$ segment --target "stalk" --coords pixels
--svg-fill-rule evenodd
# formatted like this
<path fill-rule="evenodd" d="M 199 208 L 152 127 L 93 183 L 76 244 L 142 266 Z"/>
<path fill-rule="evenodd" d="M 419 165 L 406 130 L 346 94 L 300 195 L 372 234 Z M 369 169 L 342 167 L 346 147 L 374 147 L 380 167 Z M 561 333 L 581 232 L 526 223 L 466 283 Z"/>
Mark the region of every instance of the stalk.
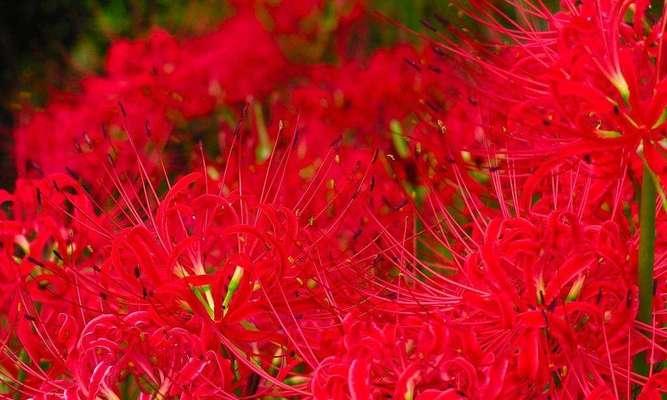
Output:
<path fill-rule="evenodd" d="M 654 258 L 656 205 L 656 185 L 651 171 L 647 164 L 644 164 L 640 204 L 640 236 L 638 260 L 639 311 L 637 318 L 640 321 L 648 324 L 652 324 L 652 311 L 654 284 L 653 276 Z M 634 361 L 635 371 L 645 376 L 649 374 L 649 366 L 645 352 L 637 355 Z"/>
<path fill-rule="evenodd" d="M 640 237 L 638 262 L 639 306 L 639 311 L 638 320 L 649 324 L 652 323 L 653 283 L 654 250 L 655 240 L 655 223 L 656 215 L 655 206 L 657 193 L 655 183 L 652 177 L 652 172 L 647 165 L 644 165 L 643 178 L 640 203 Z"/>

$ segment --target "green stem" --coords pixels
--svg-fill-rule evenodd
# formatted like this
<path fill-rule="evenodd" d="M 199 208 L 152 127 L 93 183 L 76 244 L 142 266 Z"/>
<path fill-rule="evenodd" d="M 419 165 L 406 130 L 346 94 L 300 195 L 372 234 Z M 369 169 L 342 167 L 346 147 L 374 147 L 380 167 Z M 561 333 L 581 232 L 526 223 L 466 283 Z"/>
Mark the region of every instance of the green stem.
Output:
<path fill-rule="evenodd" d="M 655 210 L 656 198 L 656 187 L 650 171 L 649 166 L 644 166 L 642 187 L 640 203 L 640 236 L 638 266 L 639 302 L 640 300 L 638 320 L 649 324 L 652 323 L 653 285 L 653 272 L 654 256 L 655 234 L 655 222 L 656 214 Z"/>
<path fill-rule="evenodd" d="M 648 324 L 652 324 L 652 313 L 654 282 L 653 274 L 654 258 L 655 232 L 656 204 L 656 186 L 650 169 L 645 163 L 643 171 L 643 176 L 640 203 L 640 236 L 638 260 L 639 311 L 637 318 L 640 321 Z M 647 377 L 649 370 L 649 366 L 646 358 L 646 354 L 642 353 L 636 356 L 634 364 L 635 371 Z"/>

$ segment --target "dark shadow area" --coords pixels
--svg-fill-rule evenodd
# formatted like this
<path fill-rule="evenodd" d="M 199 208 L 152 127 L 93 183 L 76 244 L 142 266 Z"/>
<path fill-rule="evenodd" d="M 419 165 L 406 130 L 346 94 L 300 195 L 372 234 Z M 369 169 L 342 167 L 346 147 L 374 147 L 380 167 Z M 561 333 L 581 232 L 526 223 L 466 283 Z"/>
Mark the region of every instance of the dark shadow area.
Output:
<path fill-rule="evenodd" d="M 11 188 L 15 179 L 15 170 L 11 152 L 12 128 L 15 122 L 13 116 L 14 112 L 24 97 L 28 96 L 31 104 L 39 104 L 45 101 L 46 85 L 53 85 L 68 64 L 67 58 L 69 50 L 90 19 L 90 11 L 85 2 L 72 0 L 26 1 L 17 2 L 4 0 L 0 4 L 0 92 L 2 96 L 0 102 L 0 172 L 0 188 Z M 25 89 L 30 92 L 22 93 Z"/>

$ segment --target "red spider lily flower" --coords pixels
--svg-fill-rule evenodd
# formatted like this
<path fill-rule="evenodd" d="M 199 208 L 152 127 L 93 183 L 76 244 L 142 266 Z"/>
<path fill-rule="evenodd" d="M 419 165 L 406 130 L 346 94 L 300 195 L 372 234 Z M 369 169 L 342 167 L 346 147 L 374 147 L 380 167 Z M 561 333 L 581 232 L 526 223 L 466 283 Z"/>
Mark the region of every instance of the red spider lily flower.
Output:
<path fill-rule="evenodd" d="M 71 366 L 71 370 L 78 385 L 78 391 L 85 397 L 95 397 L 101 395 L 110 398 L 121 398 L 117 393 L 117 388 L 123 386 L 129 375 L 137 379 L 138 389 L 141 393 L 169 397 L 176 395 L 182 398 L 231 398 L 229 392 L 233 387 L 233 376 L 228 360 L 223 359 L 220 354 L 206 348 L 201 336 L 176 326 L 172 327 L 166 326 L 162 320 L 153 320 L 149 313 L 136 311 L 121 318 L 115 315 L 102 314 L 90 321 L 82 332 L 76 350 L 78 354 Z"/>
<path fill-rule="evenodd" d="M 298 285 L 297 276 L 287 280 L 288 268 L 296 268 L 289 260 L 297 222 L 282 210 L 275 210 L 268 206 L 256 206 L 244 195 L 236 199 L 217 194 L 221 188 L 210 192 L 203 190 L 201 174 L 192 174 L 176 182 L 151 218 L 134 222 L 136 226 L 120 232 L 114 240 L 110 258 L 101 267 L 100 279 L 109 290 L 110 299 L 126 307 L 150 310 L 166 322 L 207 337 L 212 348 L 223 346 L 239 367 L 237 384 L 250 385 L 253 379 L 271 381 L 286 390 L 296 390 L 281 382 L 296 364 L 288 360 L 273 359 L 279 353 L 296 350 L 303 358 L 297 363 L 313 363 L 302 329 L 298 325 L 294 310 L 286 301 L 286 291 Z M 268 390 L 264 385 L 245 389 L 247 395 Z M 196 187 L 203 191 L 198 194 L 192 189 Z M 276 375 L 266 372 L 276 369 Z M 225 374 L 234 374 L 231 368 Z"/>
<path fill-rule="evenodd" d="M 52 101 L 44 112 L 37 112 L 34 116 L 24 113 L 21 126 L 15 133 L 15 152 L 19 176 L 42 176 L 49 173 L 71 171 L 97 189 L 100 177 L 95 166 L 104 165 L 108 159 L 114 160 L 116 170 L 137 175 L 135 159 L 139 153 L 147 169 L 159 165 L 157 155 L 166 144 L 174 129 L 185 121 L 211 113 L 216 106 L 231 105 L 244 101 L 249 96 L 262 96 L 289 77 L 285 72 L 287 64 L 275 41 L 254 17 L 248 14 L 240 14 L 221 25 L 219 30 L 203 37 L 181 42 L 162 30 L 153 30 L 146 39 L 134 41 L 117 41 L 111 48 L 106 66 L 107 76 L 86 78 L 82 83 L 81 93 Z M 243 48 L 237 46 L 238 37 L 253 41 L 254 46 Z"/>
<path fill-rule="evenodd" d="M 446 40 L 427 51 L 400 45 L 359 61 L 341 53 L 341 65 L 289 66 L 274 39 L 249 12 L 258 6 L 274 10 L 274 32 L 293 33 L 287 23 L 304 23 L 321 11 L 321 2 L 300 1 L 291 11 L 284 3 L 238 2 L 237 14 L 215 33 L 182 42 L 158 29 L 145 40 L 116 43 L 108 60 L 108 76 L 85 80 L 82 95 L 56 102 L 24 128 L 18 150 L 24 178 L 64 170 L 70 174 L 18 180 L 15 193 L 0 193 L 0 394 L 41 399 L 72 398 L 170 398 L 463 399 L 544 398 L 631 399 L 633 386 L 643 386 L 639 398 L 656 399 L 665 388 L 665 373 L 653 369 L 645 376 L 632 372 L 632 357 L 643 352 L 654 366 L 665 359 L 665 242 L 658 233 L 653 322 L 637 322 L 637 210 L 635 198 L 635 166 L 645 159 L 660 176 L 662 115 L 662 21 L 651 24 L 643 3 L 585 0 L 554 13 L 540 3 L 518 5 L 515 20 L 490 1 L 475 2 L 479 19 L 494 33 L 490 47 L 461 35 L 456 47 Z M 65 124 L 53 136 L 74 143 L 75 152 L 45 154 L 35 144 L 37 128 L 47 131 L 55 123 Z M 207 125 L 204 139 L 214 144 L 194 151 L 189 124 L 219 112 L 225 116 Z M 239 37 L 256 39 L 255 49 L 238 49 Z M 179 168 L 159 167 L 181 157 Z M 79 181 L 93 189 L 88 196 Z M 237 128 L 227 126 L 238 116 Z"/>
<path fill-rule="evenodd" d="M 577 4 L 563 3 L 555 13 L 541 2 L 529 5 L 516 5 L 518 18 L 513 19 L 498 6 L 489 2 L 477 2 L 469 12 L 488 29 L 493 39 L 491 46 L 467 41 L 465 46 L 451 44 L 447 39 L 443 45 L 474 65 L 470 73 L 480 98 L 485 121 L 481 127 L 492 151 L 506 154 L 518 160 L 545 156 L 551 165 L 538 173 L 547 173 L 560 163 L 567 164 L 573 156 L 594 165 L 598 178 L 608 174 L 619 176 L 629 167 L 640 166 L 644 159 L 658 176 L 664 175 L 664 115 L 665 110 L 663 44 L 664 15 L 654 22 L 646 14 L 648 2 L 584 1 Z"/>
<path fill-rule="evenodd" d="M 360 302 L 337 287 L 351 264 L 361 268 L 372 261 L 364 251 L 347 252 L 380 235 L 374 224 L 361 234 L 359 215 L 381 199 L 384 188 L 370 184 L 371 173 L 381 179 L 381 166 L 372 152 L 335 147 L 320 160 L 295 157 L 291 151 L 298 141 L 294 135 L 285 150 L 276 144 L 266 161 L 242 155 L 253 148 L 234 142 L 224 165 L 204 164 L 203 172 L 193 172 L 173 182 L 165 196 L 159 196 L 140 158 L 137 163 L 143 174 L 139 183 L 125 181 L 109 166 L 109 179 L 115 187 L 116 204 L 109 209 L 93 209 L 85 197 L 81 206 L 54 205 L 54 211 L 65 212 L 74 228 L 90 232 L 89 258 L 75 258 L 75 250 L 50 262 L 27 259 L 41 268 L 62 269 L 56 276 L 48 278 L 49 296 L 39 296 L 39 287 L 47 278 L 43 276 L 20 287 L 39 286 L 25 294 L 35 312 L 22 319 L 20 313 L 10 316 L 17 321 L 17 341 L 30 359 L 52 362 L 44 371 L 28 370 L 31 380 L 20 383 L 21 390 L 45 396 L 74 392 L 85 397 L 121 398 L 126 386 L 142 396 L 190 396 L 194 398 L 308 394 L 309 375 L 330 352 L 330 341 L 340 318 L 340 307 Z M 299 163 L 318 164 L 305 179 L 292 171 Z M 6 353 L 15 364 L 21 350 L 7 349 Z M 54 191 L 56 197 L 78 194 L 74 189 Z M 45 339 L 54 349 L 42 346 Z M 50 352 L 60 357 L 51 361 Z"/>
<path fill-rule="evenodd" d="M 543 191 L 545 198 L 538 200 L 530 211 L 519 211 L 520 217 L 513 217 L 501 208 L 474 208 L 459 216 L 436 199 L 428 198 L 434 214 L 424 213 L 427 234 L 418 246 L 424 253 L 418 257 L 406 252 L 401 257 L 389 258 L 399 273 L 378 283 L 383 290 L 374 295 L 371 309 L 423 313 L 430 321 L 439 317 L 448 329 L 464 328 L 480 350 L 469 349 L 461 353 L 474 365 L 471 369 L 480 375 L 483 367 L 475 362 L 474 354 L 485 354 L 496 362 L 505 362 L 505 371 L 497 384 L 500 396 L 519 398 L 535 396 L 588 396 L 595 387 L 598 393 L 611 393 L 612 398 L 627 398 L 632 384 L 644 384 L 646 379 L 630 372 L 632 357 L 641 351 L 651 351 L 652 360 L 663 360 L 662 331 L 653 326 L 636 322 L 635 252 L 636 238 L 622 218 L 560 211 Z M 470 193 L 462 189 L 463 204 L 471 205 Z M 388 239 L 389 246 L 401 247 L 401 238 Z M 459 387 L 468 397 L 477 398 L 472 390 Z M 596 196 L 585 193 L 580 206 L 589 207 L 586 197 Z M 574 196 L 569 203 L 561 200 L 562 207 L 571 207 Z"/>
<path fill-rule="evenodd" d="M 504 376 L 507 368 L 506 360 L 495 362 L 491 354 L 482 352 L 472 336 L 436 318 L 411 317 L 401 318 L 397 321 L 380 323 L 369 322 L 367 317 L 347 315 L 343 324 L 343 333 L 338 354 L 324 359 L 314 374 L 311 384 L 315 398 L 320 399 L 390 398 L 401 399 L 405 398 L 428 399 L 500 398 Z"/>
<path fill-rule="evenodd" d="M 75 350 L 78 335 L 89 312 L 94 310 L 98 297 L 83 289 L 84 272 L 94 266 L 97 255 L 90 246 L 97 246 L 102 238 L 95 230 L 89 228 L 97 223 L 92 205 L 81 187 L 68 176 L 55 175 L 47 179 L 36 181 L 19 180 L 14 194 L 2 193 L 3 213 L 0 219 L 2 230 L 2 251 L 0 255 L 0 273 L 3 277 L 3 292 L 0 313 L 3 323 L 0 333 L 2 337 L 2 362 L 6 384 L 12 393 L 38 396 L 47 395 L 58 388 L 62 391 L 69 384 L 60 378 L 69 371 L 67 362 Z"/>

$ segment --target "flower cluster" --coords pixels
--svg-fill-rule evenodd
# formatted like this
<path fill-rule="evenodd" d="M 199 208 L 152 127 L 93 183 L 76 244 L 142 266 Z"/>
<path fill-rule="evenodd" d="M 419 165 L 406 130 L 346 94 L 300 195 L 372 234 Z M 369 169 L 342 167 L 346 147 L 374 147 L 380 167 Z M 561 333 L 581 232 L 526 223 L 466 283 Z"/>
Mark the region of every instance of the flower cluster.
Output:
<path fill-rule="evenodd" d="M 159 29 L 142 39 L 112 44 L 104 75 L 83 79 L 79 94 L 60 94 L 43 110 L 24 111 L 14 139 L 19 178 L 12 193 L 0 190 L 0 395 L 19 399 L 196 399 L 275 398 L 452 400 L 457 399 L 658 399 L 667 388 L 667 314 L 664 310 L 667 263 L 663 183 L 667 182 L 664 133 L 667 105 L 663 35 L 667 17 L 650 14 L 647 2 L 608 0 L 563 1 L 556 11 L 541 2 L 476 1 L 459 5 L 478 25 L 479 35 L 454 27 L 439 15 L 423 23 L 429 32 L 420 45 L 398 44 L 362 56 L 353 50 L 360 28 L 374 19 L 358 1 L 235 1 L 236 13 L 216 30 L 198 38 L 178 39 Z M 310 53 L 316 62 L 295 62 L 295 37 L 302 53 Z M 321 47 L 330 47 L 337 61 L 324 63 Z M 327 17 L 334 29 L 317 24 Z"/>

